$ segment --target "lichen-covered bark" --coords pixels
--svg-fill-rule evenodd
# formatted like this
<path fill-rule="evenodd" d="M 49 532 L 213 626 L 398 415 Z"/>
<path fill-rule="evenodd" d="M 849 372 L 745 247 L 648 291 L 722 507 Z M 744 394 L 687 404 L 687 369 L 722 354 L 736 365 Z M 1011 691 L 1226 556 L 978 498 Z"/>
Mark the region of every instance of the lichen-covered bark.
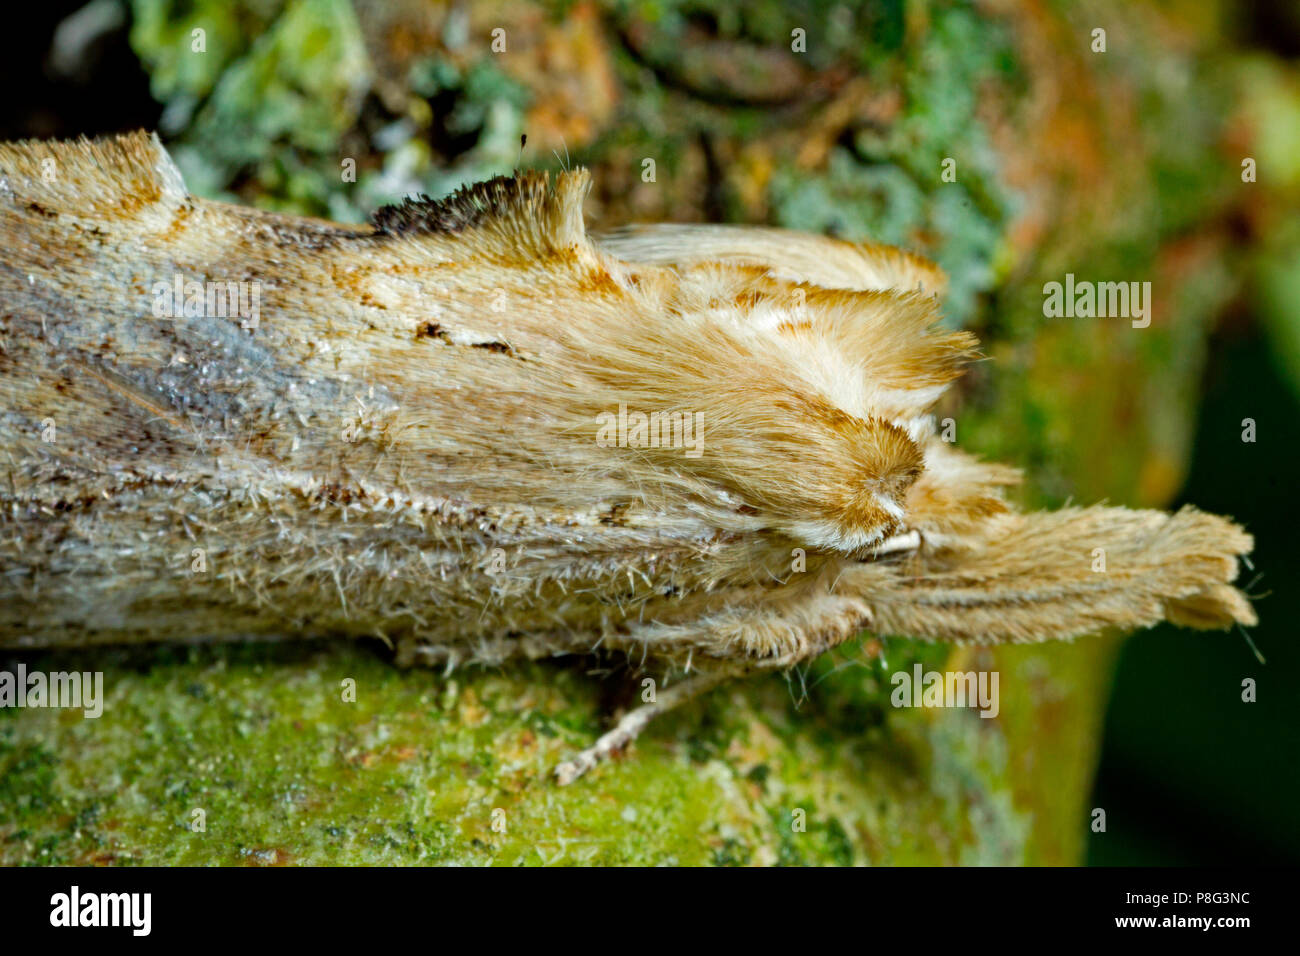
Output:
<path fill-rule="evenodd" d="M 133 43 L 163 103 L 170 147 L 196 192 L 352 221 L 412 190 L 433 193 L 516 166 L 525 132 L 524 165 L 584 164 L 593 167 L 592 225 L 657 220 L 764 222 L 898 243 L 936 258 L 953 276 L 949 321 L 978 331 L 989 355 L 939 417 L 952 417 L 963 449 L 1028 467 L 1030 504 L 1100 499 L 1141 506 L 1168 503 L 1183 479 L 1207 333 L 1246 276 L 1292 301 L 1295 230 L 1280 232 L 1259 260 L 1242 261 L 1231 230 L 1275 216 L 1266 190 L 1295 190 L 1296 169 L 1264 186 L 1240 181 L 1243 155 L 1293 156 L 1269 117 L 1296 115 L 1295 77 L 1234 55 L 1196 4 L 1161 7 L 1012 0 L 886 4 L 715 3 L 439 4 L 314 0 L 229 4 L 135 0 Z M 628 755 L 564 790 L 552 786 L 547 771 L 598 733 L 609 710 L 639 693 L 572 661 L 449 675 L 395 669 L 365 646 L 275 645 L 92 652 L 27 658 L 29 668 L 103 670 L 109 698 L 100 720 L 54 710 L 0 711 L 0 863 L 1076 863 L 1088 831 L 1089 790 L 1116 635 L 1069 644 L 974 650 L 886 642 L 883 662 L 850 647 L 803 672 L 730 686 L 652 726 Z M 919 662 L 930 668 L 998 670 L 1001 714 L 891 708 L 889 675 Z M 1146 330 L 1117 319 L 1045 319 L 1041 286 L 1069 271 L 1085 279 L 1153 282 L 1156 312 Z M 1275 333 L 1290 342 L 1295 319 L 1278 306 Z M 192 29 L 205 29 L 207 53 L 191 54 Z M 1091 51 L 1095 27 L 1107 29 L 1107 52 Z M 344 161 L 356 161 L 356 183 L 341 180 Z M 804 30 L 806 52 L 791 50 L 793 30 Z M 356 680 L 356 702 L 343 700 L 344 679 Z"/>

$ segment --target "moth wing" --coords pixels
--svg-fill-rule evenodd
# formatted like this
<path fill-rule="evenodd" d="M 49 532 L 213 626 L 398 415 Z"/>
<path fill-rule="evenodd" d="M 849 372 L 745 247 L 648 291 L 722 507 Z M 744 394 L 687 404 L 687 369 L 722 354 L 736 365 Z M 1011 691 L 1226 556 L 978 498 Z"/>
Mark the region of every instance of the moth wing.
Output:
<path fill-rule="evenodd" d="M 946 288 L 946 277 L 937 265 L 919 256 L 883 243 L 848 241 L 773 227 L 699 224 L 650 224 L 628 226 L 591 236 L 599 249 L 628 262 L 685 267 L 710 261 L 763 268 L 780 280 L 807 283 L 825 288 L 859 291 L 921 291 L 931 295 L 942 295 Z"/>

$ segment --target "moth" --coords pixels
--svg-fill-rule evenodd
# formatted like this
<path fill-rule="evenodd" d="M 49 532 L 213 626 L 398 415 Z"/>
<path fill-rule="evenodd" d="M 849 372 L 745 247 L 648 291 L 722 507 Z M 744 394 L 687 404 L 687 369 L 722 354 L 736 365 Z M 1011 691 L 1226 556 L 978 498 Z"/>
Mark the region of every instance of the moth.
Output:
<path fill-rule="evenodd" d="M 931 407 L 978 352 L 973 335 L 939 327 L 944 277 L 934 264 L 894 248 L 764 228 L 697 225 L 635 226 L 593 236 L 584 229 L 585 170 L 497 177 L 436 201 L 423 198 L 380 209 L 365 227 L 292 217 L 192 197 L 156 136 L 140 133 L 95 141 L 6 143 L 0 150 L 0 645 L 20 647 L 322 635 L 375 636 L 394 646 L 399 663 L 445 666 L 608 651 L 672 680 L 556 773 L 566 783 L 633 739 L 649 719 L 726 680 L 802 663 L 863 632 L 942 642 L 1035 642 L 1169 621 L 1196 629 L 1255 623 L 1250 602 L 1232 583 L 1253 539 L 1229 520 L 1186 507 L 1175 514 L 1101 506 L 1022 514 L 1005 495 L 1020 473 L 965 454 L 938 437 Z"/>

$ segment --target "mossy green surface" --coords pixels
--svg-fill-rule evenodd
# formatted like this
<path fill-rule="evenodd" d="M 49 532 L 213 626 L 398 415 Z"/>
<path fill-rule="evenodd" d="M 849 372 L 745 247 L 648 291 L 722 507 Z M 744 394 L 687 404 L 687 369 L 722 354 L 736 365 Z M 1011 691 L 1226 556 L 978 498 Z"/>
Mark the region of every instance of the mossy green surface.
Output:
<path fill-rule="evenodd" d="M 943 666 L 944 648 L 890 647 L 888 668 L 845 653 L 787 681 L 775 677 L 732 686 L 661 721 L 629 754 L 566 789 L 548 778 L 554 764 L 599 732 L 601 681 L 572 666 L 539 663 L 500 673 L 469 671 L 447 677 L 395 668 L 363 646 L 283 645 L 46 655 L 30 667 L 103 670 L 107 687 L 103 717 L 58 710 L 9 710 L 0 715 L 0 863 L 271 864 L 289 863 L 628 864 L 1018 862 L 1031 824 L 1012 796 L 1013 755 L 1001 724 L 964 710 L 895 709 L 889 705 L 889 670 Z M 355 702 L 344 698 L 348 680 L 355 682 Z"/>

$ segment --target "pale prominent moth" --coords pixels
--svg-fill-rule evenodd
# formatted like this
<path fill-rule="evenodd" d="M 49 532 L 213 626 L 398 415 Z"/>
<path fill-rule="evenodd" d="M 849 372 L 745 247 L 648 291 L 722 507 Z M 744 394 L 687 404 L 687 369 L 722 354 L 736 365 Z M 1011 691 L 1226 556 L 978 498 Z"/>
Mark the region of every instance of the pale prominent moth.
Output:
<path fill-rule="evenodd" d="M 1174 514 L 1100 506 L 1021 514 L 1003 496 L 1019 473 L 960 452 L 938 437 L 930 408 L 976 352 L 974 336 L 937 327 L 944 276 L 931 263 L 895 249 L 767 229 L 715 226 L 644 226 L 593 238 L 584 228 L 585 171 L 496 178 L 444 198 L 385 208 L 364 228 L 296 218 L 193 198 L 157 138 L 139 134 L 93 142 L 0 145 L 0 644 L 19 647 L 297 635 L 378 636 L 396 647 L 399 661 L 438 665 L 608 651 L 660 669 L 672 682 L 559 772 L 565 782 L 632 739 L 648 718 L 729 677 L 798 664 L 862 632 L 946 642 L 1028 642 L 1171 622 L 1203 629 L 1255 622 L 1249 602 L 1231 583 L 1252 538 L 1228 520 L 1188 508 Z"/>

